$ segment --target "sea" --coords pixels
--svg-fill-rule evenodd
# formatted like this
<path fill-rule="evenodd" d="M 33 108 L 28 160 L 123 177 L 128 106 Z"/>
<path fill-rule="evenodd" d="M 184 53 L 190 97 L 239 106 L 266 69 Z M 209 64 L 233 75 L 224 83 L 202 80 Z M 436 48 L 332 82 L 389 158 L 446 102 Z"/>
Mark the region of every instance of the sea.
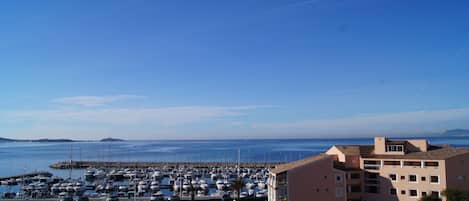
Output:
<path fill-rule="evenodd" d="M 90 141 L 80 142 L 0 142 L 0 177 L 15 175 L 36 171 L 47 171 L 61 177 L 69 177 L 70 170 L 59 170 L 51 169 L 49 165 L 61 161 L 77 160 L 125 162 L 130 161 L 153 161 L 176 162 L 208 162 L 212 161 L 223 162 L 236 162 L 239 156 L 241 162 L 288 162 L 298 160 L 324 152 L 334 145 L 341 144 L 352 144 L 361 145 L 374 143 L 372 138 L 353 138 L 331 139 L 321 138 L 323 139 L 257 139 L 235 140 L 159 140 L 137 141 L 103 142 Z M 426 137 L 431 144 L 448 144 L 458 147 L 469 146 L 469 137 Z M 83 177 L 84 170 L 72 170 L 72 178 L 78 178 Z"/>

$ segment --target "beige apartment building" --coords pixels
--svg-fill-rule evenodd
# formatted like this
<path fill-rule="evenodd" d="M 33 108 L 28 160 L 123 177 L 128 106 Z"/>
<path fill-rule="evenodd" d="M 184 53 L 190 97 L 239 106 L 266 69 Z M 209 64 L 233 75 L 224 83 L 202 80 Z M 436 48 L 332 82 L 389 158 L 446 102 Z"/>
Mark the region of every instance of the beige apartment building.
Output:
<path fill-rule="evenodd" d="M 375 137 L 373 145 L 336 145 L 330 148 L 326 153 L 290 163 L 280 165 L 271 169 L 268 187 L 268 195 L 269 201 L 304 201 L 308 200 L 329 201 L 416 201 L 425 196 L 436 196 L 440 197 L 443 190 L 448 188 L 469 190 L 469 148 L 457 148 L 444 145 L 437 146 L 428 144 L 427 140 L 390 140 L 383 137 Z"/>

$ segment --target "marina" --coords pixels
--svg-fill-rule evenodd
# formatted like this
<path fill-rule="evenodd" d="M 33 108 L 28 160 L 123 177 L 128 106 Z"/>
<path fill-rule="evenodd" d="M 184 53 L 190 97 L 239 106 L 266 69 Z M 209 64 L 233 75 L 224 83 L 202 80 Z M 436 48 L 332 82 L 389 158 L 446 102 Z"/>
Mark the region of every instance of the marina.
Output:
<path fill-rule="evenodd" d="M 245 200 L 265 200 L 268 180 L 266 176 L 269 168 L 275 165 L 299 159 L 325 151 L 334 144 L 368 144 L 372 141 L 368 139 L 288 139 L 284 140 L 224 140 L 202 141 L 198 140 L 188 141 L 133 141 L 106 143 L 102 142 L 48 143 L 27 142 L 9 143 L 0 143 L 0 175 L 1 179 L 0 188 L 0 199 L 29 200 L 58 200 L 72 196 L 76 200 L 81 196 L 87 197 L 91 200 L 105 200 L 116 196 L 119 200 L 146 200 L 171 199 L 190 200 L 193 193 L 195 200 L 220 200 L 224 198 L 232 199 L 236 194 L 231 186 L 238 176 L 242 177 L 245 183 L 240 196 Z M 455 146 L 467 146 L 467 138 L 429 138 L 436 144 L 451 144 Z M 190 192 L 191 185 L 196 188 Z"/>
<path fill-rule="evenodd" d="M 103 162 L 80 161 L 57 162 L 51 165 L 52 168 L 65 169 L 69 168 L 70 174 L 75 169 L 86 168 L 82 176 L 78 178 L 67 178 L 54 176 L 47 172 L 36 172 L 13 176 L 0 178 L 2 186 L 6 186 L 9 190 L 3 193 L 2 199 L 64 199 L 72 198 L 81 199 L 85 197 L 99 200 L 124 199 L 162 200 L 225 200 L 235 198 L 235 191 L 240 190 L 240 198 L 258 200 L 266 200 L 267 196 L 268 170 L 279 163 L 250 163 L 194 162 Z M 243 186 L 235 188 L 232 184 L 238 179 L 243 180 Z"/>

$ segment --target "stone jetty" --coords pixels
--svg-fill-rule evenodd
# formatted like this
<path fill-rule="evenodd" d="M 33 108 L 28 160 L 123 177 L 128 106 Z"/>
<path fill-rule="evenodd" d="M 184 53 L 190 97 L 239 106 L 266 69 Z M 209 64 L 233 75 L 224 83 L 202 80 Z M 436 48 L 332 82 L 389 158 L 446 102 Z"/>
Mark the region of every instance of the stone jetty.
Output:
<path fill-rule="evenodd" d="M 141 168 L 156 167 L 154 168 L 170 167 L 174 168 L 181 167 L 205 168 L 212 167 L 234 167 L 239 164 L 236 162 L 114 162 L 92 161 L 62 161 L 50 165 L 51 168 L 56 169 L 68 169 L 72 168 L 77 169 L 83 169 L 92 167 L 107 168 Z M 240 167 L 252 168 L 256 168 L 273 167 L 282 163 L 276 162 L 243 162 L 239 163 Z"/>

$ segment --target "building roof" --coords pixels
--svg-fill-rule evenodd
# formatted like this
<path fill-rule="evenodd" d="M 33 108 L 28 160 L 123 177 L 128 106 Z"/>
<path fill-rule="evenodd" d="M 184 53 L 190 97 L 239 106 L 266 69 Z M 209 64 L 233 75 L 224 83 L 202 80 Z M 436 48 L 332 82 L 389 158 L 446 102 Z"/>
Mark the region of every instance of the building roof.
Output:
<path fill-rule="evenodd" d="M 356 156 L 367 155 L 369 154 L 373 151 L 374 147 L 373 145 L 335 145 L 335 147 L 345 155 L 350 156 Z"/>
<path fill-rule="evenodd" d="M 374 145 L 334 145 L 337 149 L 346 155 L 359 155 L 363 158 L 369 158 L 392 159 L 415 159 L 438 160 L 444 160 L 458 155 L 465 154 L 469 153 L 469 148 L 457 148 L 449 146 L 435 146 L 433 145 L 429 147 L 428 151 L 424 152 L 410 152 L 403 155 L 396 155 L 374 154 Z"/>
<path fill-rule="evenodd" d="M 463 154 L 469 154 L 469 148 L 465 148 L 445 147 L 434 147 L 426 152 L 413 152 L 407 153 L 404 155 L 378 155 L 373 153 L 362 155 L 362 158 L 369 158 L 390 159 L 413 159 L 422 160 L 420 159 L 427 160 L 443 160 L 447 159 Z"/>
<path fill-rule="evenodd" d="M 275 168 L 271 169 L 270 170 L 271 173 L 278 174 L 290 170 L 318 161 L 328 158 L 332 157 L 331 156 L 324 154 L 320 154 L 315 156 L 310 157 L 300 160 L 288 163 L 277 165 Z"/>

